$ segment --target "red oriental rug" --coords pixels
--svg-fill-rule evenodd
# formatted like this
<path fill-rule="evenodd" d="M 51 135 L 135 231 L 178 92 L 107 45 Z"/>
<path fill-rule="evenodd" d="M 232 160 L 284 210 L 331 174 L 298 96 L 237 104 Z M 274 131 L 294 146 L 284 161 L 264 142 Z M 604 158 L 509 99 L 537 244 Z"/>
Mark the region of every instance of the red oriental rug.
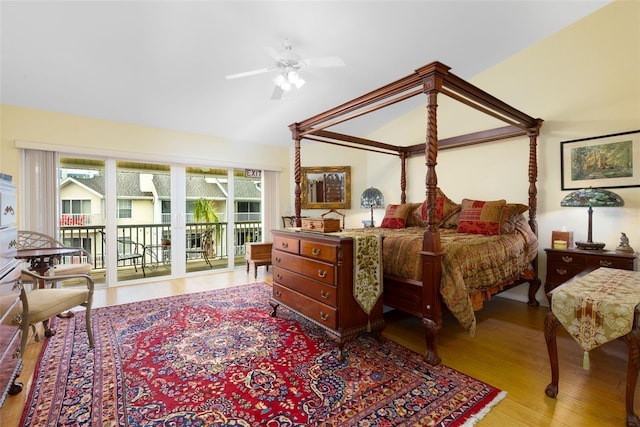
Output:
<path fill-rule="evenodd" d="M 25 426 L 369 426 L 451 426 L 472 425 L 507 393 L 445 366 L 431 367 L 424 362 L 422 356 L 386 339 L 378 341 L 365 334 L 346 344 L 344 362 L 337 361 L 337 345 L 319 328 L 281 306 L 275 318 L 270 316 L 271 308 L 267 302 L 272 288 L 264 282 L 223 289 L 95 309 L 93 319 L 96 349 L 89 349 L 82 310 L 72 319 L 56 321 L 57 335 L 48 339 L 39 360 L 21 422 Z"/>

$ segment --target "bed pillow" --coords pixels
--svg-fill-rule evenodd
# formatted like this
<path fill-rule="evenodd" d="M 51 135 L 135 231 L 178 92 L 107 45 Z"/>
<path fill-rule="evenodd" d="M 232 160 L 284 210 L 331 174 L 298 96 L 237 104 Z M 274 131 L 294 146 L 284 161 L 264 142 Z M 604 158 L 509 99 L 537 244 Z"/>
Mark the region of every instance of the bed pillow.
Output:
<path fill-rule="evenodd" d="M 491 235 L 496 235 L 500 234 L 500 221 L 503 209 L 506 203 L 504 199 L 493 201 L 483 201 L 467 199 L 462 199 L 461 210 L 457 230 L 458 233 L 465 233 Z"/>
<path fill-rule="evenodd" d="M 408 227 L 420 227 L 424 228 L 426 223 L 422 220 L 421 211 L 422 203 L 410 203 L 409 213 L 408 213 L 405 226 Z"/>
<path fill-rule="evenodd" d="M 518 218 L 530 208 L 527 205 L 515 203 L 507 203 L 503 208 L 500 220 L 500 234 L 509 234 L 515 231 Z"/>
<path fill-rule="evenodd" d="M 439 227 L 448 219 L 460 210 L 460 205 L 456 203 L 450 199 L 444 194 L 440 188 L 437 188 L 436 201 L 436 225 Z M 423 221 L 426 225 L 427 215 L 427 202 L 426 200 L 422 203 L 421 210 L 421 216 Z"/>
<path fill-rule="evenodd" d="M 385 215 L 380 226 L 382 228 L 389 228 L 394 229 L 405 228 L 406 222 L 407 217 L 410 211 L 410 204 L 389 204 L 385 212 Z"/>

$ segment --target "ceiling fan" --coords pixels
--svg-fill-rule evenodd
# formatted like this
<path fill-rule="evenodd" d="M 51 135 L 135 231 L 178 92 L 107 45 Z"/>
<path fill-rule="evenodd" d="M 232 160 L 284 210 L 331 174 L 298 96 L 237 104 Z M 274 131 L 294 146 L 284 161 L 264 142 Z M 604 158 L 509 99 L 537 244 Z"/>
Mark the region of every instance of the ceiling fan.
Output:
<path fill-rule="evenodd" d="M 305 83 L 304 79 L 300 76 L 299 71 L 306 68 L 336 67 L 345 65 L 342 59 L 336 56 L 329 57 L 307 58 L 302 58 L 293 51 L 293 47 L 289 39 L 284 39 L 283 44 L 284 50 L 280 52 L 271 47 L 265 47 L 266 52 L 275 60 L 275 65 L 268 67 L 240 73 L 232 74 L 225 76 L 226 79 L 232 79 L 241 78 L 274 71 L 278 71 L 278 75 L 273 79 L 275 87 L 271 97 L 272 101 L 282 98 L 283 94 L 289 91 L 294 87 L 299 90 Z"/>

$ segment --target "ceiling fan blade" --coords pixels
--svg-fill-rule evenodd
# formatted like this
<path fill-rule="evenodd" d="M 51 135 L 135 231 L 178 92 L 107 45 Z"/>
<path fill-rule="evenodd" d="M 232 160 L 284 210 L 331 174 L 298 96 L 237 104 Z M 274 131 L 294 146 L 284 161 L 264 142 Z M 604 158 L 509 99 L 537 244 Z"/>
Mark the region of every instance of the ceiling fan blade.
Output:
<path fill-rule="evenodd" d="M 281 99 L 284 93 L 283 88 L 282 90 L 279 86 L 275 86 L 271 98 L 271 100 L 277 100 Z"/>
<path fill-rule="evenodd" d="M 344 61 L 340 57 L 334 56 L 332 57 L 306 58 L 299 61 L 306 67 L 336 67 L 345 65 Z"/>
<path fill-rule="evenodd" d="M 233 79 L 245 77 L 272 71 L 279 69 L 276 67 L 266 67 L 268 68 L 264 68 L 245 72 L 233 74 L 225 76 L 226 79 Z"/>

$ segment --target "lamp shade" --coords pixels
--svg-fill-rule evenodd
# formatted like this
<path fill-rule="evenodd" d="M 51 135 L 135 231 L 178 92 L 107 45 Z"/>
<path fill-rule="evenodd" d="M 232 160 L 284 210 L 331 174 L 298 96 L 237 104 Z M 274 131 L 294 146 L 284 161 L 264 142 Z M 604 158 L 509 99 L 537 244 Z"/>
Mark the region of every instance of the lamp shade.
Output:
<path fill-rule="evenodd" d="M 613 192 L 608 190 L 597 188 L 589 188 L 574 191 L 568 194 L 561 202 L 561 207 L 618 207 L 624 205 L 624 201 L 620 196 Z"/>
<path fill-rule="evenodd" d="M 373 208 L 384 208 L 384 198 L 380 190 L 372 187 L 370 187 L 363 192 L 361 196 L 361 204 L 360 202 L 362 208 L 370 208 L 371 212 L 371 217 L 369 225 L 371 227 L 374 225 L 373 220 Z"/>
<path fill-rule="evenodd" d="M 592 242 L 592 219 L 593 211 L 592 207 L 617 207 L 625 205 L 623 199 L 618 195 L 611 191 L 598 188 L 589 188 L 574 191 L 568 194 L 559 204 L 563 207 L 588 207 L 588 227 L 587 242 L 579 241 L 575 243 L 579 249 L 596 250 L 600 250 L 604 248 L 605 244 L 600 242 Z"/>
<path fill-rule="evenodd" d="M 362 208 L 384 208 L 384 198 L 380 190 L 372 187 L 370 187 L 363 192 L 361 196 L 361 204 L 360 202 Z"/>

